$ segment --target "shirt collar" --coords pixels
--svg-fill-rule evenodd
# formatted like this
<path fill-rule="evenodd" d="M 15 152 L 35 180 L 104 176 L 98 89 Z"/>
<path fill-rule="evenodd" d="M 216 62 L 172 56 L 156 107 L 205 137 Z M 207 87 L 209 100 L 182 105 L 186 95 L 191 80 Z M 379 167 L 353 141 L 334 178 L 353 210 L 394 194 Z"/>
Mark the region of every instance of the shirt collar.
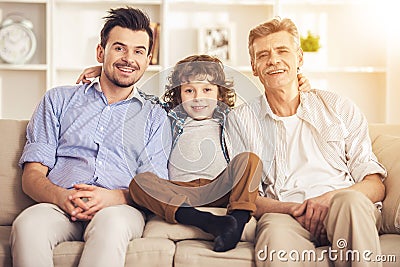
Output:
<path fill-rule="evenodd" d="M 134 98 L 138 100 L 139 100 L 142 105 L 144 104 L 145 100 L 142 95 L 143 94 L 140 94 L 139 90 L 135 85 L 132 91 L 128 97 L 124 100 L 122 101 L 128 101 Z M 90 84 L 89 84 L 85 90 L 85 94 L 87 93 L 89 89 L 93 87 L 96 91 L 101 92 L 102 92 L 100 81 L 100 76 L 94 78 Z"/>
<path fill-rule="evenodd" d="M 226 104 L 220 101 L 219 100 L 213 114 L 212 118 L 217 120 L 220 125 L 224 125 L 224 124 L 226 120 L 226 115 L 229 113 L 230 109 Z M 188 115 L 185 110 L 184 110 L 182 105 L 179 105 L 173 109 L 169 110 L 168 115 L 170 117 L 179 123 L 183 125 L 183 124 L 186 119 Z"/>
<path fill-rule="evenodd" d="M 262 94 L 260 97 L 260 105 L 261 109 L 260 114 L 264 116 L 264 117 L 268 115 L 269 116 L 273 119 L 276 120 L 280 120 L 280 117 L 273 113 L 271 108 L 266 98 L 265 94 Z M 300 92 L 300 103 L 297 109 L 296 114 L 301 118 L 307 114 L 307 110 L 304 108 L 307 101 L 306 93 Z"/>
<path fill-rule="evenodd" d="M 265 93 L 263 93 L 259 98 L 260 109 L 260 114 L 264 117 L 268 115 L 269 116 L 273 118 L 273 119 L 277 119 L 277 116 L 273 113 L 271 108 L 267 100 Z"/>

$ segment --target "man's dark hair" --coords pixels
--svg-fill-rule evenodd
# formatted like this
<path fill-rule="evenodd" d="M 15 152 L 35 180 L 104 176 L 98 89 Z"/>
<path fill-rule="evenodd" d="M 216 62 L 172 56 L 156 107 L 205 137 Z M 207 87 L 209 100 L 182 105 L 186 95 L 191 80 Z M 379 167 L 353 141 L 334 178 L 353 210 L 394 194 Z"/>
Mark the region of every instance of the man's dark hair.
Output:
<path fill-rule="evenodd" d="M 130 29 L 134 31 L 146 31 L 149 36 L 149 46 L 148 55 L 151 52 L 153 44 L 153 34 L 152 30 L 150 26 L 150 20 L 147 14 L 139 9 L 133 8 L 128 6 L 124 8 L 111 9 L 107 12 L 110 14 L 106 16 L 102 19 L 105 19 L 105 23 L 101 32 L 101 45 L 104 49 L 108 40 L 110 31 L 117 26 Z"/>

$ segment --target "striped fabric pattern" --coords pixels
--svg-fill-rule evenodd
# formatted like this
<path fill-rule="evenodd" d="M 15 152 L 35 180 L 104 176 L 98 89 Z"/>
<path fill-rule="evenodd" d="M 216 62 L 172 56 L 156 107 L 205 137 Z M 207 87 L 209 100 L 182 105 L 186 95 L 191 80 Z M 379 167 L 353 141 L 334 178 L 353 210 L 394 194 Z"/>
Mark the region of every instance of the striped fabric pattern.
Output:
<path fill-rule="evenodd" d="M 170 123 L 165 111 L 157 104 L 145 99 L 145 95 L 135 88 L 128 99 L 109 105 L 104 95 L 101 91 L 99 84 L 97 79 L 89 85 L 63 86 L 48 90 L 37 107 L 27 127 L 27 141 L 20 162 L 21 167 L 25 162 L 39 162 L 49 168 L 48 178 L 55 184 L 65 188 L 70 188 L 75 184 L 81 183 L 90 184 L 110 189 L 127 189 L 131 180 L 137 173 L 149 171 L 156 173 L 159 177 L 168 178 L 167 163 L 172 140 Z"/>
<path fill-rule="evenodd" d="M 351 101 L 332 92 L 319 90 L 312 90 L 308 92 L 300 92 L 300 104 L 297 111 L 297 116 L 310 126 L 324 157 L 332 167 L 347 174 L 348 178 L 356 182 L 361 181 L 366 175 L 378 173 L 385 177 L 386 171 L 373 153 L 368 132 L 368 124 L 366 118 L 356 106 Z M 239 153 L 246 151 L 255 153 L 260 157 L 263 163 L 263 181 L 260 186 L 260 194 L 275 199 L 280 199 L 280 190 L 285 182 L 286 158 L 291 156 L 286 153 L 287 145 L 285 141 L 286 132 L 283 123 L 272 111 L 263 94 L 252 101 L 244 104 L 230 112 L 227 119 L 227 141 L 229 154 L 232 158 Z M 330 185 L 330 180 L 325 183 Z"/>

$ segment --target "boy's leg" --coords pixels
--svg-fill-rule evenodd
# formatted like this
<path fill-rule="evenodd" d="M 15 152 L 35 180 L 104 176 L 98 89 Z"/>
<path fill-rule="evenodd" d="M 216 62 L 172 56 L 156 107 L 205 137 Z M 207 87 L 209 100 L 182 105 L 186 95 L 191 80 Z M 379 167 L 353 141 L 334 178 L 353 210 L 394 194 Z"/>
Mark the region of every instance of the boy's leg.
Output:
<path fill-rule="evenodd" d="M 230 187 L 231 191 L 216 201 L 210 204 L 210 206 L 227 206 L 228 213 L 236 218 L 238 222 L 238 226 L 243 229 L 245 224 L 250 220 L 250 215 L 255 212 L 256 208 L 255 201 L 258 194 L 258 188 L 261 180 L 262 172 L 262 163 L 258 157 L 252 153 L 245 152 L 240 154 L 233 158 L 227 168 L 217 178 L 220 183 L 228 184 L 221 187 Z"/>
<path fill-rule="evenodd" d="M 143 207 L 151 211 L 165 220 L 170 223 L 176 223 L 175 214 L 179 207 L 185 204 L 188 204 L 190 198 L 196 198 L 192 196 L 198 192 L 195 190 L 190 191 L 190 187 L 199 187 L 199 180 L 188 182 L 174 182 L 160 178 L 156 175 L 150 172 L 147 172 L 136 175 L 130 184 L 129 188 L 130 194 L 135 204 L 139 207 Z"/>
<path fill-rule="evenodd" d="M 228 175 L 230 181 L 235 181 L 229 195 L 229 203 L 227 203 L 228 213 L 238 210 L 245 210 L 254 213 L 256 209 L 255 201 L 258 195 L 258 190 L 262 175 L 262 163 L 258 156 L 252 153 L 246 152 L 237 155 L 232 159 L 226 170 L 226 172 L 222 173 L 218 179 L 223 179 L 222 175 Z"/>
<path fill-rule="evenodd" d="M 202 179 L 198 179 L 188 182 L 178 182 L 161 179 L 154 174 L 149 172 L 138 174 L 132 181 L 130 185 L 130 194 L 135 203 L 140 206 L 148 209 L 171 223 L 176 223 L 175 217 L 175 213 L 178 208 L 182 206 L 194 207 L 205 206 L 215 206 L 228 207 L 229 214 L 234 210 L 246 210 L 252 213 L 256 210 L 255 202 L 258 192 L 258 187 L 261 179 L 262 171 L 262 164 L 258 157 L 252 153 L 245 152 L 240 154 L 235 157 L 221 174 L 213 180 Z"/>
<path fill-rule="evenodd" d="M 217 235 L 223 231 L 224 226 L 233 225 L 237 225 L 233 218 L 225 216 L 216 216 L 208 212 L 199 211 L 191 206 L 192 202 L 197 203 L 202 203 L 201 199 L 201 195 L 205 195 L 203 188 L 213 182 L 205 179 L 199 179 L 188 182 L 174 182 L 167 180 L 161 179 L 154 174 L 149 172 L 137 175 L 132 181 L 129 187 L 130 193 L 135 205 L 146 208 L 170 223 L 181 223 L 187 225 L 192 225 L 198 227 L 207 232 Z"/>
<path fill-rule="evenodd" d="M 223 187 L 218 179 L 213 180 L 199 179 L 189 182 L 173 182 L 159 178 L 155 175 L 151 173 L 144 173 L 136 176 L 129 186 L 131 196 L 136 205 L 147 208 L 167 221 L 171 223 L 180 223 L 195 226 L 215 236 L 217 241 L 214 250 L 219 251 L 225 251 L 236 246 L 237 242 L 229 243 L 222 240 L 218 241 L 223 235 L 225 240 L 237 232 L 237 223 L 236 219 L 229 215 L 223 216 L 217 216 L 207 212 L 199 211 L 191 206 L 202 206 L 195 204 L 205 203 L 209 203 L 209 198 L 214 199 L 222 194 L 218 191 Z M 225 192 L 232 186 L 233 182 L 224 182 L 229 186 L 221 191 Z M 214 193 L 211 191 L 218 190 Z"/>
<path fill-rule="evenodd" d="M 81 240 L 84 226 L 82 222 L 72 222 L 67 214 L 57 206 L 49 203 L 41 203 L 28 208 L 17 217 L 13 223 L 10 239 L 10 244 L 13 260 L 13 266 L 53 266 L 53 250 L 56 245 L 64 241 Z"/>
<path fill-rule="evenodd" d="M 231 191 L 210 205 L 215 206 L 227 206 L 229 215 L 233 216 L 236 220 L 237 226 L 236 230 L 226 235 L 222 235 L 216 238 L 216 242 L 215 247 L 219 247 L 224 250 L 234 248 L 240 240 L 245 225 L 249 220 L 251 214 L 255 212 L 256 208 L 255 201 L 257 197 L 262 174 L 262 164 L 258 156 L 252 153 L 244 152 L 233 158 L 227 168 L 216 179 L 222 186 L 223 190 L 228 187 Z"/>

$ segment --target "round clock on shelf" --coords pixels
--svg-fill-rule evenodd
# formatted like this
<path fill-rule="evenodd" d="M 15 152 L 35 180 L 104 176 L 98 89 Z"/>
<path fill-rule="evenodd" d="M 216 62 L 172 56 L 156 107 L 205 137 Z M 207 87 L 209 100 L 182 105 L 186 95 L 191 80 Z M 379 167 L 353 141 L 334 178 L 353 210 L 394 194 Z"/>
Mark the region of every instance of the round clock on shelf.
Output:
<path fill-rule="evenodd" d="M 0 26 L 0 58 L 4 61 L 11 64 L 23 64 L 30 60 L 35 52 L 36 48 L 36 39 L 34 34 L 32 30 L 33 26 L 32 22 L 18 15 L 13 15 L 5 18 Z"/>

